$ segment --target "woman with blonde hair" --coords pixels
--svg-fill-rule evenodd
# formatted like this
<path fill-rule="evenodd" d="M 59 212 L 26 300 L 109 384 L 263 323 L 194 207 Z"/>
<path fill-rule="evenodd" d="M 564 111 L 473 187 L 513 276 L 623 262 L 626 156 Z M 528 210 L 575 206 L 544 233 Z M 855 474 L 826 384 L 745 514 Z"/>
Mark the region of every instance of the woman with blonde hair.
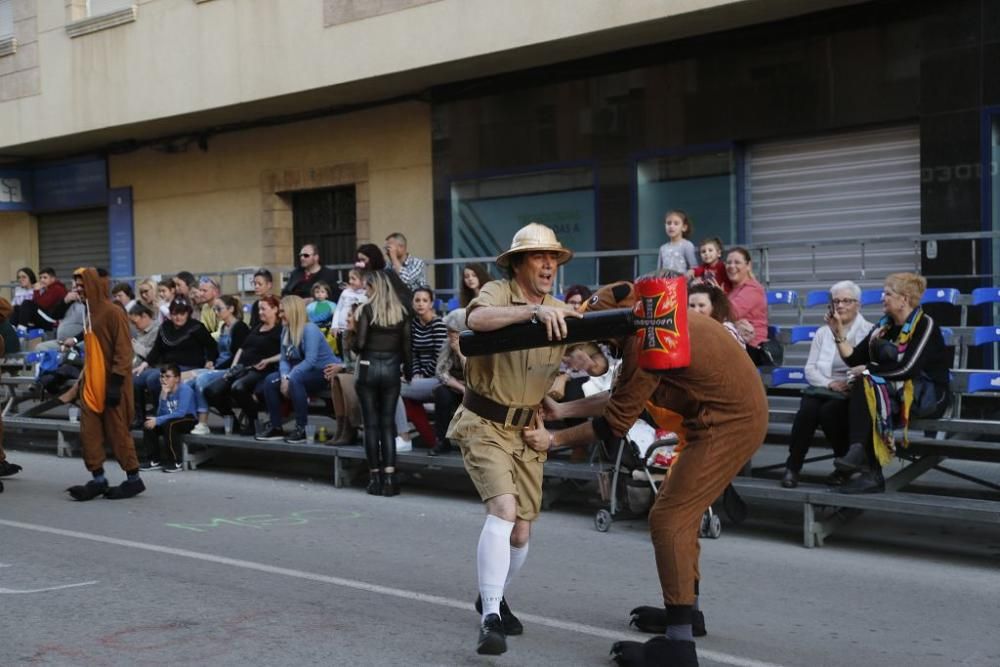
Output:
<path fill-rule="evenodd" d="M 859 472 L 859 477 L 844 484 L 838 490 L 842 493 L 877 493 L 885 490 L 881 467 L 891 461 L 897 449 L 893 431 L 898 425 L 903 427 L 902 447 L 908 446 L 906 426 L 912 418 L 941 416 L 947 406 L 951 355 L 947 352 L 939 325 L 919 306 L 928 281 L 914 273 L 895 273 L 886 277 L 882 297 L 884 315 L 863 340 L 854 347 L 850 342 L 845 318 L 835 310 L 826 317 L 839 353 L 849 369 L 848 428 L 850 445 L 846 454 L 834 460 L 836 469 L 848 475 Z"/>
<path fill-rule="evenodd" d="M 157 291 L 157 282 L 150 277 L 138 283 L 136 293 L 138 302 L 141 303 L 155 313 L 159 312 L 160 304 Z"/>
<path fill-rule="evenodd" d="M 271 422 L 255 439 L 262 440 L 284 440 L 289 443 L 298 444 L 306 441 L 305 427 L 308 421 L 308 394 L 321 391 L 327 384 L 324 374 L 324 368 L 329 365 L 338 365 L 342 362 L 334 354 L 320 329 L 308 319 L 304 300 L 297 296 L 289 295 L 281 299 L 280 317 L 283 324 L 280 352 L 279 371 L 268 376 L 263 391 Z M 282 427 L 282 395 L 292 402 L 296 425 L 292 433 L 287 435 Z"/>
<path fill-rule="evenodd" d="M 396 432 L 394 415 L 401 388 L 400 375 L 401 369 L 407 381 L 412 377 L 410 335 L 410 322 L 406 308 L 399 298 L 387 275 L 381 271 L 370 271 L 366 277 L 368 302 L 359 308 L 356 319 L 352 348 L 359 356 L 355 384 L 361 405 L 365 431 L 365 449 L 371 475 L 366 491 L 373 495 L 395 496 L 400 492 L 395 470 L 395 444 Z"/>

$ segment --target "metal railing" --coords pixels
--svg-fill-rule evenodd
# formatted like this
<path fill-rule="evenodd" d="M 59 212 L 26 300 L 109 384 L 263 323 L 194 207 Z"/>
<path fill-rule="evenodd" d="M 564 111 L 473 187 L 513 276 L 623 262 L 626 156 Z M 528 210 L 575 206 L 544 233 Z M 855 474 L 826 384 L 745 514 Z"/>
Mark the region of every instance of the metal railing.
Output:
<path fill-rule="evenodd" d="M 758 277 L 765 286 L 796 287 L 802 284 L 821 280 L 818 261 L 823 251 L 841 249 L 858 254 L 859 266 L 845 269 L 838 279 L 850 279 L 862 283 L 879 279 L 872 276 L 878 266 L 878 247 L 890 244 L 897 246 L 902 242 L 912 244 L 912 270 L 920 273 L 922 258 L 930 244 L 954 241 L 970 241 L 968 266 L 975 266 L 984 243 L 994 242 L 993 255 L 1000 254 L 1000 231 L 992 231 L 849 239 L 821 239 L 773 242 L 744 246 L 755 256 L 754 267 Z M 568 266 L 578 267 L 583 263 L 589 263 L 590 274 L 601 283 L 630 279 L 640 274 L 640 260 L 657 256 L 658 248 L 576 252 L 571 262 L 560 267 L 557 279 L 557 292 L 561 293 L 566 287 L 566 271 Z M 772 284 L 771 256 L 773 252 L 792 248 L 799 249 L 808 248 L 811 259 L 811 272 L 800 276 L 793 282 L 787 280 Z M 435 291 L 442 297 L 457 295 L 463 267 L 468 263 L 478 262 L 486 265 L 494 276 L 500 276 L 494 265 L 495 256 L 425 259 L 432 282 L 439 267 L 450 267 L 450 284 Z M 250 279 L 258 267 L 241 267 L 230 270 L 216 270 L 200 272 L 199 276 L 216 278 L 224 293 L 246 293 L 252 291 Z M 991 284 L 1000 284 L 1000 277 L 991 271 L 932 276 L 935 281 L 958 280 L 973 280 Z M 631 270 L 620 275 L 602 276 L 602 262 L 630 265 Z M 277 285 L 283 284 L 285 276 L 293 270 L 291 266 L 269 267 L 275 277 Z M 340 280 L 345 281 L 354 264 L 334 264 L 327 267 L 337 272 Z M 114 276 L 112 282 L 134 282 L 146 279 L 151 275 Z M 15 282 L 0 286 L 12 295 Z M 154 275 L 169 276 L 177 272 L 162 272 Z M 599 282 L 587 285 L 595 289 Z"/>

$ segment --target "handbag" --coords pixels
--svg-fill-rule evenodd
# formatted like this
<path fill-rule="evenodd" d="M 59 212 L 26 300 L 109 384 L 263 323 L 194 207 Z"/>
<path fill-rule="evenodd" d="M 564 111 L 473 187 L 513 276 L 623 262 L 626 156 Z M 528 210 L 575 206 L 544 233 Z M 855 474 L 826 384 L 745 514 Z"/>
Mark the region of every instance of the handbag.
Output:
<path fill-rule="evenodd" d="M 246 375 L 249 372 L 250 368 L 243 364 L 237 364 L 232 366 L 225 372 L 224 379 L 227 383 L 232 383 Z"/>
<path fill-rule="evenodd" d="M 824 387 L 809 385 L 801 392 L 806 396 L 810 396 L 818 398 L 840 400 L 847 400 L 848 396 L 844 393 Z"/>
<path fill-rule="evenodd" d="M 760 359 L 760 365 L 779 367 L 783 364 L 783 355 L 784 349 L 782 344 L 778 340 L 769 339 L 762 342 L 758 347 Z"/>

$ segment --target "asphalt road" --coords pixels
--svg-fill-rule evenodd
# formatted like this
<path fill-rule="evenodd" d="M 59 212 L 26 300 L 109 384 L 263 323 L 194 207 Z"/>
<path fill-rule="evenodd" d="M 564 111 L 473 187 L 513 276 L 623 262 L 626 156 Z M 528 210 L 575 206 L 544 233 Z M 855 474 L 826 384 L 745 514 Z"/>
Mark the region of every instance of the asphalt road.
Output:
<path fill-rule="evenodd" d="M 626 630 L 627 611 L 637 604 L 657 604 L 659 588 L 644 522 L 617 522 L 607 535 L 593 530 L 590 510 L 573 508 L 545 513 L 537 524 L 528 561 L 507 597 L 526 625 L 525 635 L 509 640 L 509 652 L 497 659 L 474 654 L 478 618 L 470 606 L 476 595 L 475 547 L 482 521 L 481 505 L 468 495 L 407 488 L 398 498 L 373 498 L 356 488 L 337 489 L 319 481 L 213 469 L 146 476 L 148 491 L 132 501 L 72 503 L 62 489 L 87 479 L 81 460 L 20 451 L 9 457 L 25 467 L 0 496 L 0 665 L 603 665 L 615 638 L 643 638 Z M 702 666 L 824 665 L 1000 666 L 1000 531 L 991 528 L 864 517 L 821 549 L 802 549 L 798 514 L 766 509 L 743 527 L 726 526 L 721 540 L 702 540 L 702 604 L 710 634 L 698 643 Z"/>

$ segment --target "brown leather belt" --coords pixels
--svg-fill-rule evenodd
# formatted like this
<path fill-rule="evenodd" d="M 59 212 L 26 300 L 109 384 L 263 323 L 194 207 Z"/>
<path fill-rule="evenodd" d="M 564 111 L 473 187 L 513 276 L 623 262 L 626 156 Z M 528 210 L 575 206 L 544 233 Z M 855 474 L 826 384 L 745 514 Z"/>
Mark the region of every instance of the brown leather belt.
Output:
<path fill-rule="evenodd" d="M 467 387 L 463 399 L 463 406 L 481 417 L 500 424 L 507 428 L 511 427 L 522 428 L 532 423 L 535 416 L 535 409 L 530 407 L 510 407 L 496 402 L 474 392 Z"/>

